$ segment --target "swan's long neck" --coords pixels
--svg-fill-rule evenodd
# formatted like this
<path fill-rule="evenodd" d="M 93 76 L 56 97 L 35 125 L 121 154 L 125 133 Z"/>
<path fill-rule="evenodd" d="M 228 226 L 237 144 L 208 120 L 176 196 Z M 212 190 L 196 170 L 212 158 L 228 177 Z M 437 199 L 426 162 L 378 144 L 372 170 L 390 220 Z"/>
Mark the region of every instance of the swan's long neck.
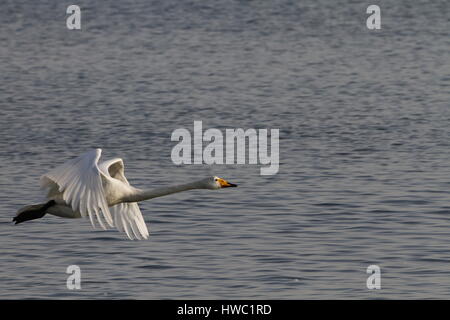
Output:
<path fill-rule="evenodd" d="M 189 190 L 196 189 L 200 189 L 205 188 L 197 181 L 191 183 L 173 186 L 153 189 L 144 190 L 138 189 L 134 189 L 134 192 L 123 199 L 123 202 L 138 202 L 155 198 L 171 194 Z"/>

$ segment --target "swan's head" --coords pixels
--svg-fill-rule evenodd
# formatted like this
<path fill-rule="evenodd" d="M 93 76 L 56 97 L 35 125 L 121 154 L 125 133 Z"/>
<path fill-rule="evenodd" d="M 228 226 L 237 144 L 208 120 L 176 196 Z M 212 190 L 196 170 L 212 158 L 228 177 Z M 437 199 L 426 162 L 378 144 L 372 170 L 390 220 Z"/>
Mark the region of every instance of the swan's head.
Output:
<path fill-rule="evenodd" d="M 214 177 L 209 177 L 201 181 L 204 183 L 204 188 L 207 189 L 218 189 L 232 187 L 237 187 L 237 185 L 235 184 L 230 183 L 224 179 L 220 178 L 216 176 L 212 176 Z"/>

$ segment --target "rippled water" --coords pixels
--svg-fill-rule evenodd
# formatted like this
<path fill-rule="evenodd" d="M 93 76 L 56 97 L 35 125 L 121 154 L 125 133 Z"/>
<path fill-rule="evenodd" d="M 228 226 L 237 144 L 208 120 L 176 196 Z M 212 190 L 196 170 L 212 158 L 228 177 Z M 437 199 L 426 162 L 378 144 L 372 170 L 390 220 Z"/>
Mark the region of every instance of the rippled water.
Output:
<path fill-rule="evenodd" d="M 0 298 L 126 298 L 139 299 L 180 298 L 271 298 L 275 299 L 360 298 L 450 298 L 450 148 L 449 1 L 377 1 L 382 10 L 382 30 L 370 32 L 365 26 L 367 4 L 353 1 L 75 1 L 82 9 L 82 31 L 68 31 L 65 26 L 67 1 L 2 1 L 0 45 Z M 138 187 L 171 185 L 214 173 L 240 185 L 238 189 L 186 192 L 140 204 L 151 233 L 149 241 L 127 241 L 116 231 L 93 231 L 87 220 L 66 220 L 52 216 L 15 226 L 10 221 L 18 208 L 39 199 L 38 179 L 45 171 L 93 147 L 102 147 L 104 157 L 123 157 L 128 179 Z M 273 176 L 261 176 L 257 165 L 175 166 L 170 159 L 172 131 L 178 128 L 193 130 L 193 120 L 202 120 L 204 128 L 280 128 L 280 172 Z M 82 291 L 69 291 L 66 287 L 66 267 L 76 263 L 82 270 Z M 383 289 L 374 291 L 366 289 L 366 269 L 371 263 L 381 266 Z"/>

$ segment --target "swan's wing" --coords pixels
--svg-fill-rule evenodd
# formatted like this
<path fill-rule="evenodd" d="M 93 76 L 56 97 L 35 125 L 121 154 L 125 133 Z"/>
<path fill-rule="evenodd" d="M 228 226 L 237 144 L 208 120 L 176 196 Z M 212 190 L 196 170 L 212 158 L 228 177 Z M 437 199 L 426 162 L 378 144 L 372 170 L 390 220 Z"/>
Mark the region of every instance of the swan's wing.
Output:
<path fill-rule="evenodd" d="M 125 232 L 130 240 L 137 239 L 139 240 L 148 239 L 149 233 L 138 204 L 139 203 L 120 203 L 110 208 L 111 214 L 112 212 L 114 222 L 117 228 L 121 232 Z M 129 183 L 125 176 L 123 160 L 119 158 L 114 159 L 103 162 L 99 165 L 100 169 L 103 173 L 121 181 L 127 185 L 129 185 Z"/>
<path fill-rule="evenodd" d="M 124 164 L 122 159 L 118 158 L 113 158 L 115 159 L 108 160 L 103 162 L 99 164 L 99 168 L 102 172 L 104 174 L 113 178 L 117 179 L 121 181 L 127 185 L 130 185 L 124 174 Z"/>
<path fill-rule="evenodd" d="M 115 223 L 117 228 L 121 232 L 125 232 L 130 240 L 134 239 L 141 240 L 148 239 L 149 233 L 141 212 L 139 208 L 138 203 L 135 202 L 131 203 L 121 203 L 110 208 Z"/>
<path fill-rule="evenodd" d="M 82 217 L 88 216 L 95 229 L 94 219 L 96 219 L 102 228 L 106 229 L 103 219 L 112 227 L 114 227 L 113 220 L 106 200 L 102 182 L 106 179 L 99 169 L 97 164 L 101 154 L 101 149 L 94 149 L 54 169 L 41 177 L 41 186 L 53 189 L 57 185 L 64 201 L 71 206 L 74 211 L 79 211 Z"/>

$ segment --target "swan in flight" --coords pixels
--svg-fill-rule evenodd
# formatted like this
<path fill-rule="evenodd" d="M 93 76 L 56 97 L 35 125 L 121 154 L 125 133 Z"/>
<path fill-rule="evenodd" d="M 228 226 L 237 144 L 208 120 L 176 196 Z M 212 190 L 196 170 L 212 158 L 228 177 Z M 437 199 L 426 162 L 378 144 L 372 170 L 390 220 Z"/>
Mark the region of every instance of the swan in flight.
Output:
<path fill-rule="evenodd" d="M 91 224 L 95 229 L 97 224 L 102 228 L 115 227 L 121 232 L 125 232 L 129 239 L 136 239 L 140 240 L 148 238 L 149 233 L 137 202 L 188 190 L 197 189 L 218 189 L 238 186 L 218 177 L 210 177 L 189 183 L 168 187 L 146 190 L 139 189 L 130 185 L 124 174 L 124 165 L 122 159 L 117 158 L 99 163 L 102 149 L 93 149 L 57 167 L 40 178 L 41 187 L 47 189 L 47 201 L 44 203 L 27 206 L 19 210 L 13 220 L 16 224 L 26 221 L 41 218 L 47 213 L 64 218 L 74 218 L 89 217 Z"/>

